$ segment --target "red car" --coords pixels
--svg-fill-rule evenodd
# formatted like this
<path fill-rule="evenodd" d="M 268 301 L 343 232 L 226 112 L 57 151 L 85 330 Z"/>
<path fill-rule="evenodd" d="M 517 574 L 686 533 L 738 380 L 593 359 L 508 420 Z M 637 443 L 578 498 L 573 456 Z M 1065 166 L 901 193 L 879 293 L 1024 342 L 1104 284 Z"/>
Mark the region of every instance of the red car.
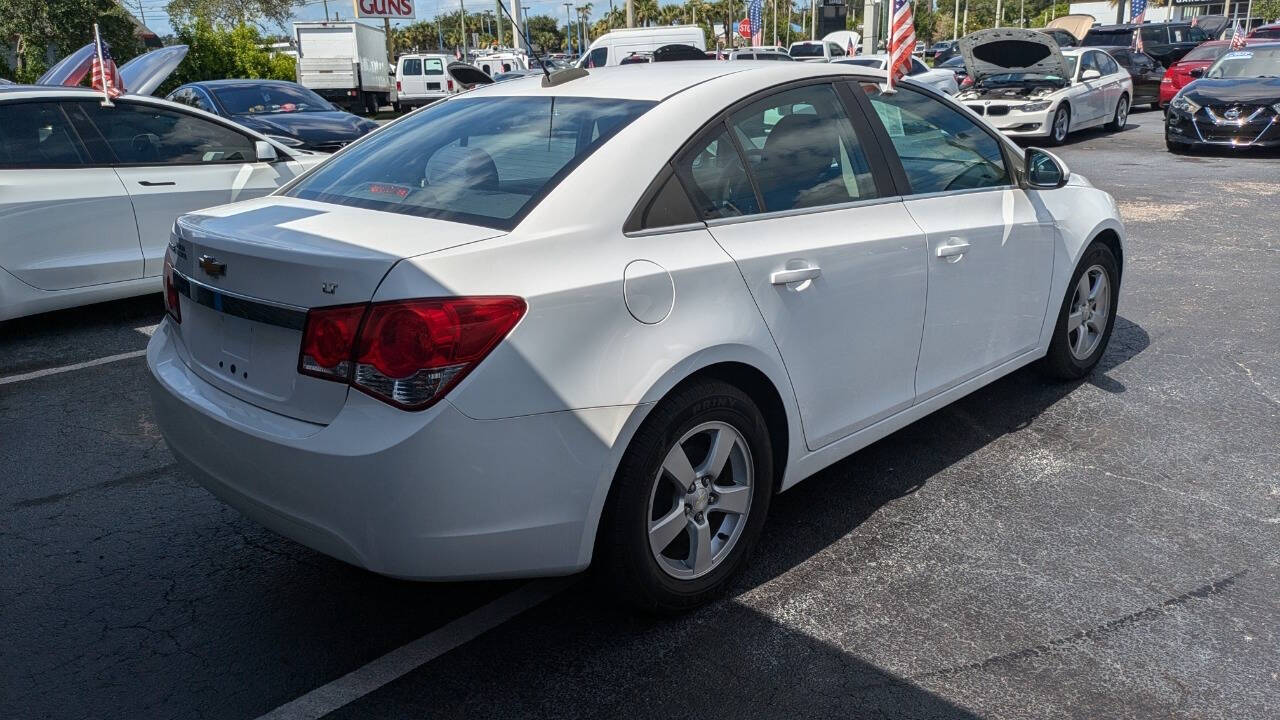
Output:
<path fill-rule="evenodd" d="M 1196 70 L 1204 71 L 1230 49 L 1230 39 L 1206 41 L 1193 49 L 1178 61 L 1168 67 L 1160 83 L 1159 98 L 1159 106 L 1164 108 L 1183 87 L 1198 78 L 1191 73 Z M 1249 36 L 1245 41 L 1246 46 L 1263 42 L 1276 42 L 1262 37 Z M 1261 30 L 1270 26 L 1263 26 L 1254 31 Z"/>
<path fill-rule="evenodd" d="M 1272 24 L 1262 25 L 1255 28 L 1248 34 L 1247 39 L 1266 39 L 1275 40 L 1280 39 L 1280 21 Z"/>

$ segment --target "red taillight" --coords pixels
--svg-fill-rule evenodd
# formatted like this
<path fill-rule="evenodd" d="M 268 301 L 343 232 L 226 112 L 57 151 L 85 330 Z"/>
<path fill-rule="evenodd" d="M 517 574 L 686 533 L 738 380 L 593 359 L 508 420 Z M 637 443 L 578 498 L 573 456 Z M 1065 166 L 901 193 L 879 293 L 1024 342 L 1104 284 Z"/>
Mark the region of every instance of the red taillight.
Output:
<path fill-rule="evenodd" d="M 966 75 L 963 79 L 961 83 L 961 87 L 968 87 L 974 84 L 973 77 Z"/>
<path fill-rule="evenodd" d="M 173 267 L 168 252 L 166 252 L 163 267 L 164 301 L 166 310 L 172 319 L 177 323 L 181 324 L 181 313 L 179 303 L 179 294 L 173 279 Z"/>
<path fill-rule="evenodd" d="M 397 92 L 401 92 L 402 90 L 402 86 L 401 81 L 397 80 L 396 83 L 396 88 Z"/>
<path fill-rule="evenodd" d="M 448 79 L 447 82 L 447 90 L 451 93 L 454 89 L 454 83 L 452 79 Z"/>
<path fill-rule="evenodd" d="M 422 299 L 314 309 L 308 312 L 299 364 L 300 373 L 348 383 L 371 396 L 403 409 L 421 410 L 435 403 L 460 381 L 509 333 L 527 309 L 523 300 L 515 297 L 467 297 Z"/>

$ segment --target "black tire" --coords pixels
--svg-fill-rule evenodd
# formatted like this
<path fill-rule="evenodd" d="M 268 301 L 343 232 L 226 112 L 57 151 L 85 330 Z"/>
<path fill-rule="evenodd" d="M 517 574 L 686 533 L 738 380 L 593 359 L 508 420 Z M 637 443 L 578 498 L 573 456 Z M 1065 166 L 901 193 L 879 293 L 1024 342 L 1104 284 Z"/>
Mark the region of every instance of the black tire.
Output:
<path fill-rule="evenodd" d="M 1058 109 L 1055 113 L 1050 126 L 1050 132 L 1048 136 L 1048 144 L 1052 146 L 1057 146 L 1064 143 L 1070 131 L 1070 107 L 1064 103 Z M 1065 114 L 1066 129 L 1059 138 L 1056 133 L 1059 126 L 1059 118 Z"/>
<path fill-rule="evenodd" d="M 1105 352 L 1114 328 L 1119 296 L 1119 269 L 1116 259 L 1109 246 L 1095 241 L 1083 254 L 1072 276 L 1065 293 L 1047 354 L 1040 362 L 1041 371 L 1049 377 L 1061 380 L 1076 380 L 1088 374 L 1097 364 Z M 1080 359 L 1071 351 L 1068 329 L 1068 317 L 1077 285 L 1085 272 L 1095 266 L 1100 267 L 1107 276 L 1109 293 L 1106 323 L 1101 339 L 1086 357 Z"/>
<path fill-rule="evenodd" d="M 1112 120 L 1107 123 L 1106 127 L 1109 131 L 1116 132 L 1123 130 L 1127 122 L 1129 111 L 1129 98 L 1127 94 L 1122 94 L 1116 105 Z"/>
<path fill-rule="evenodd" d="M 363 102 L 365 114 L 371 117 L 377 114 L 378 105 L 376 95 L 372 93 L 363 93 Z"/>
<path fill-rule="evenodd" d="M 723 593 L 749 556 L 766 518 L 774 488 L 772 447 L 764 417 L 746 393 L 731 384 L 716 380 L 703 380 L 681 388 L 658 404 L 642 424 L 622 458 L 606 503 L 597 540 L 594 565 L 598 576 L 619 600 L 643 612 L 664 615 L 687 611 L 708 603 Z M 739 433 L 747 444 L 754 473 L 751 498 L 741 534 L 723 559 L 706 574 L 692 579 L 679 579 L 662 570 L 649 547 L 650 498 L 667 453 L 684 434 L 709 421 L 726 423 Z"/>

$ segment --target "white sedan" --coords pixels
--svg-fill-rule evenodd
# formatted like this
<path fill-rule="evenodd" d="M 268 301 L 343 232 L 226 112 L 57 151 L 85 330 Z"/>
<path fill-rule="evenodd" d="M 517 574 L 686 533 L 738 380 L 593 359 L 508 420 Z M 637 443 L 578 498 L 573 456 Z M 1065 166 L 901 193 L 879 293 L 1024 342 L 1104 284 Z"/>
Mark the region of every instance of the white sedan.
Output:
<path fill-rule="evenodd" d="M 674 611 L 704 602 L 726 587 L 759 536 L 773 495 L 886 435 L 1032 361 L 1057 378 L 1080 378 L 1099 362 L 1112 331 L 1122 275 L 1124 230 L 1113 199 L 1042 150 L 1021 150 L 958 105 L 907 83 L 885 94 L 879 71 L 827 63 L 674 63 L 567 71 L 487 86 L 411 114 L 358 142 L 272 197 L 205 210 L 179 218 L 166 262 L 166 318 L 147 347 L 158 424 L 180 465 L 225 502 L 289 538 L 375 572 L 417 580 L 568 574 L 597 563 L 625 599 L 645 609 Z"/>
<path fill-rule="evenodd" d="M 910 69 L 907 74 L 910 79 L 921 84 L 931 87 L 941 93 L 948 95 L 955 95 L 959 88 L 954 71 L 946 69 L 930 69 L 919 59 L 913 56 L 909 59 Z M 888 55 L 884 53 L 863 55 L 837 60 L 837 63 L 863 66 L 883 70 L 888 62 Z"/>
<path fill-rule="evenodd" d="M 162 260 L 174 220 L 185 211 L 269 194 L 327 156 L 291 150 L 232 122 L 183 105 L 145 96 L 169 74 L 167 69 L 158 77 L 128 76 L 138 94 L 118 98 L 110 108 L 100 104 L 101 94 L 82 87 L 5 85 L 0 88 L 0 321 L 20 316 L 159 291 Z"/>
<path fill-rule="evenodd" d="M 1070 132 L 1102 125 L 1113 131 L 1122 130 L 1126 125 L 1133 96 L 1132 77 L 1106 51 L 1090 48 L 1074 48 L 1062 51 L 1051 37 L 1038 31 L 1022 29 L 996 28 L 973 33 L 959 40 L 960 49 L 971 84 L 962 89 L 957 99 L 1006 134 L 1013 137 L 1045 138 L 1052 144 L 1062 144 Z"/>

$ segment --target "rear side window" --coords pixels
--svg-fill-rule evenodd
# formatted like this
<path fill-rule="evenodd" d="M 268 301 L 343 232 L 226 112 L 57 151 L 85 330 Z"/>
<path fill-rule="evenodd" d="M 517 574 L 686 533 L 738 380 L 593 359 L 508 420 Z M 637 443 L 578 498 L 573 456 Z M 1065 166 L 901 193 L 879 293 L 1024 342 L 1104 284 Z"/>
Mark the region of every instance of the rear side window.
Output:
<path fill-rule="evenodd" d="M 584 158 L 656 103 L 643 101 L 564 97 L 482 97 L 458 99 L 433 106 L 380 131 L 307 175 L 286 194 L 291 196 L 343 205 L 456 221 L 508 230 Z"/>
<path fill-rule="evenodd" d="M 760 208 L 741 157 L 724 125 L 717 125 L 677 161 L 676 171 L 692 196 L 696 210 L 702 219 L 734 217 L 759 213 Z"/>
<path fill-rule="evenodd" d="M 423 64 L 421 59 L 415 58 L 405 59 L 402 66 L 402 75 L 409 76 L 418 76 L 422 75 L 422 70 Z"/>
<path fill-rule="evenodd" d="M 1169 42 L 1167 30 L 1165 26 L 1142 26 L 1141 31 L 1142 39 L 1144 44 L 1165 44 Z"/>
<path fill-rule="evenodd" d="M 919 194 L 1004 186 L 1011 183 L 999 142 L 965 115 L 942 102 L 903 87 L 893 94 L 880 93 L 874 85 L 864 85 L 879 120 L 883 123 L 910 183 L 912 193 Z"/>
<path fill-rule="evenodd" d="M 69 121 L 57 103 L 10 103 L 0 105 L 0 168 L 30 168 L 83 165 L 88 161 L 88 157 Z"/>

